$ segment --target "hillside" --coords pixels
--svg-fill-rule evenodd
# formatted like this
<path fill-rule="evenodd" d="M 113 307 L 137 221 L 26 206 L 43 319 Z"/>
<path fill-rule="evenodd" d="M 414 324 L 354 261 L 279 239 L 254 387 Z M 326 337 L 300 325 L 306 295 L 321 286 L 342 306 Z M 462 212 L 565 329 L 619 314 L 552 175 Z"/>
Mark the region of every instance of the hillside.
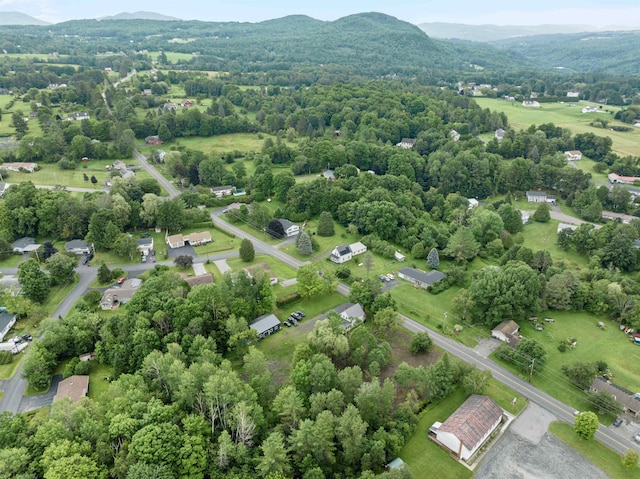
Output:
<path fill-rule="evenodd" d="M 640 71 L 640 65 L 637 60 L 640 49 L 640 30 L 631 32 L 609 32 L 554 35 L 545 35 L 497 41 L 491 44 L 517 55 L 521 55 L 542 68 L 561 70 L 572 72 L 582 72 L 605 73 L 619 75 L 637 75 Z"/>
<path fill-rule="evenodd" d="M 168 21 L 173 21 L 181 19 L 175 17 L 163 15 L 155 12 L 141 11 L 131 13 L 129 12 L 124 12 L 111 16 L 100 17 L 99 20 L 145 20 Z"/>
<path fill-rule="evenodd" d="M 4 26 L 9 25 L 50 25 L 50 23 L 40 20 L 23 13 L 15 11 L 10 12 L 0 12 L 0 25 Z"/>
<path fill-rule="evenodd" d="M 478 69 L 501 70 L 529 66 L 526 61 L 512 54 L 506 54 L 485 44 L 458 44 L 430 38 L 416 26 L 381 13 L 362 13 L 327 22 L 300 15 L 291 16 L 257 23 L 135 20 L 87 20 L 66 22 L 47 29 L 29 29 L 30 38 L 24 39 L 24 30 L 14 30 L 12 42 L 22 44 L 21 50 L 41 48 L 42 40 L 38 35 L 47 35 L 47 44 L 56 45 L 56 51 L 77 54 L 80 48 L 85 48 L 87 52 L 129 50 L 132 42 L 140 49 L 151 51 L 168 50 L 188 54 L 199 52 L 199 56 L 189 61 L 196 62 L 210 70 L 230 70 L 271 71 L 322 65 L 337 65 L 350 72 L 368 76 L 378 76 L 392 74 L 415 75 L 435 70 L 471 71 Z M 70 42 L 66 35 L 77 35 L 93 41 L 84 46 L 76 42 Z M 176 38 L 189 39 L 187 44 L 168 43 Z M 10 43 L 0 35 L 4 45 Z"/>
<path fill-rule="evenodd" d="M 495 25 L 491 24 L 477 25 L 436 22 L 432 23 L 424 23 L 417 25 L 432 38 L 453 39 L 482 42 L 488 42 L 528 36 L 563 34 L 610 31 L 627 31 L 640 29 L 640 26 L 618 25 L 613 25 L 602 27 L 598 27 L 591 25 L 579 25 L 575 24 L 559 25 L 552 24 L 540 25 Z"/>

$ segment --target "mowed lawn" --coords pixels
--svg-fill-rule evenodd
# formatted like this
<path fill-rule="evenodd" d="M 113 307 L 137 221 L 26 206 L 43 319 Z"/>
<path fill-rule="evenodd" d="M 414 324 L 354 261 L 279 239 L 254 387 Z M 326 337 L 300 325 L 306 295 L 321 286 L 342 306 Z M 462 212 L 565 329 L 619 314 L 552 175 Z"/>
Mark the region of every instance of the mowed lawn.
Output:
<path fill-rule="evenodd" d="M 593 133 L 598 136 L 609 136 L 613 142 L 612 148 L 614 152 L 624 156 L 636 156 L 640 139 L 640 129 L 613 119 L 614 115 L 621 108 L 614 106 L 603 106 L 601 112 L 583 114 L 581 110 L 588 105 L 597 105 L 591 102 L 567 103 L 542 103 L 540 108 L 525 108 L 519 103 L 511 103 L 500 99 L 482 98 L 473 98 L 481 107 L 503 112 L 507 115 L 510 126 L 516 130 L 528 128 L 532 124 L 538 125 L 547 123 L 551 123 L 561 127 L 570 129 L 573 134 L 588 133 Z M 628 127 L 633 130 L 626 132 L 620 132 L 590 126 L 589 124 L 600 119 L 608 119 L 610 127 L 614 125 Z"/>
<path fill-rule="evenodd" d="M 229 151 L 238 151 L 242 152 L 261 151 L 265 140 L 270 135 L 261 135 L 264 137 L 260 139 L 257 133 L 237 133 L 235 134 L 227 134 L 208 137 L 198 137 L 180 138 L 168 144 L 169 146 L 178 145 L 201 151 L 207 154 L 215 154 L 219 155 Z"/>
<path fill-rule="evenodd" d="M 295 278 L 297 274 L 295 269 L 268 255 L 257 254 L 252 262 L 245 262 L 238 257 L 238 258 L 227 259 L 227 264 L 234 270 L 240 270 L 246 268 L 252 268 L 262 269 L 269 274 L 282 279 L 286 279 Z"/>
<path fill-rule="evenodd" d="M 547 317 L 555 319 L 555 323 L 545 323 L 545 331 L 535 331 L 532 322 L 525 320 L 518 320 L 522 336 L 537 340 L 545 347 L 547 354 L 547 365 L 542 374 L 533 377 L 532 384 L 560 400 L 580 410 L 589 409 L 585 394 L 567 382 L 561 369 L 564 364 L 572 364 L 578 361 L 586 362 L 605 361 L 613 375 L 613 382 L 630 390 L 636 391 L 638 387 L 637 379 L 640 375 L 640 347 L 635 345 L 629 340 L 629 336 L 620 331 L 617 323 L 593 316 L 585 312 L 567 312 L 547 311 L 539 314 L 539 317 Z M 577 340 L 577 346 L 572 350 L 568 349 L 563 353 L 558 350 L 560 341 L 569 338 Z M 605 330 L 601 329 L 596 325 L 600 321 L 605 322 Z M 507 366 L 513 371 L 513 367 Z"/>

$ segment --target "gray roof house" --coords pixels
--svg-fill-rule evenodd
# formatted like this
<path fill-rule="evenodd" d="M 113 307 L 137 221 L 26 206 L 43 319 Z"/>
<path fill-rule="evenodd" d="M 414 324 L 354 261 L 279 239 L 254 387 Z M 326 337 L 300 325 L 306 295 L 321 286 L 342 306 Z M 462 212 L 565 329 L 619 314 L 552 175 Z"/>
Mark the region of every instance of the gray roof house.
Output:
<path fill-rule="evenodd" d="M 12 244 L 12 248 L 14 253 L 25 253 L 36 250 L 41 246 L 35 243 L 35 238 L 29 237 L 24 237 L 17 240 Z"/>
<path fill-rule="evenodd" d="M 113 287 L 106 290 L 103 294 L 100 304 L 102 310 L 108 310 L 118 306 L 121 304 L 126 304 L 133 296 L 137 291 L 141 285 L 141 280 L 137 278 L 127 279 L 120 287 Z"/>
<path fill-rule="evenodd" d="M 403 268 L 398 271 L 398 276 L 414 284 L 415 285 L 425 289 L 438 281 L 446 278 L 446 274 L 436 270 L 433 270 L 427 273 L 427 272 L 417 269 L 411 268 Z"/>
<path fill-rule="evenodd" d="M 637 417 L 640 413 L 640 397 L 632 392 L 607 380 L 603 377 L 596 377 L 590 385 L 590 391 L 593 392 L 604 391 L 610 394 L 614 400 L 618 402 L 623 409 L 623 411 Z"/>
<path fill-rule="evenodd" d="M 248 326 L 252 329 L 255 330 L 259 339 L 263 339 L 268 336 L 280 330 L 281 328 L 281 323 L 279 319 L 273 314 L 266 314 L 259 317 L 252 323 Z"/>
<path fill-rule="evenodd" d="M 137 247 L 138 249 L 142 254 L 144 256 L 148 255 L 153 250 L 154 246 L 154 242 L 152 237 L 147 237 L 149 238 L 143 238 L 137 239 L 135 240 L 138 246 Z"/>
<path fill-rule="evenodd" d="M 7 313 L 8 312 L 2 312 L 0 315 L 0 342 L 3 341 L 5 336 L 11 329 L 16 322 L 16 315 Z"/>
<path fill-rule="evenodd" d="M 79 255 L 87 254 L 91 252 L 91 248 L 87 242 L 83 240 L 76 239 L 68 242 L 65 245 L 65 251 Z"/>
<path fill-rule="evenodd" d="M 276 220 L 279 221 L 283 228 L 286 236 L 289 237 L 297 235 L 299 233 L 300 229 L 299 225 L 294 224 L 294 223 L 287 219 L 280 219 Z"/>
<path fill-rule="evenodd" d="M 343 320 L 341 327 L 347 331 L 352 329 L 361 323 L 365 321 L 365 313 L 360 303 L 353 304 L 351 303 L 346 303 L 335 308 L 335 311 L 340 315 Z"/>

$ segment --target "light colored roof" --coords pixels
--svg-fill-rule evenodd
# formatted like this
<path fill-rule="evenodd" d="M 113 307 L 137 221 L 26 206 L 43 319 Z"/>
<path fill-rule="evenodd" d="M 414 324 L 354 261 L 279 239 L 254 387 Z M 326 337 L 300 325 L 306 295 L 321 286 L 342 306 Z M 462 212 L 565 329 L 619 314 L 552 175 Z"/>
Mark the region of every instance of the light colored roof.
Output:
<path fill-rule="evenodd" d="M 342 316 L 348 318 L 365 319 L 365 313 L 360 303 L 352 304 L 346 303 L 334 309 Z"/>
<path fill-rule="evenodd" d="M 362 249 L 367 249 L 366 245 L 360 242 L 356 242 L 350 245 L 349 246 L 349 247 L 352 251 Z"/>
<path fill-rule="evenodd" d="M 528 196 L 547 196 L 547 194 L 546 192 L 538 191 L 527 191 L 526 194 Z"/>
<path fill-rule="evenodd" d="M 70 249 L 81 249 L 88 248 L 88 244 L 87 242 L 83 240 L 76 239 L 70 241 L 65 244 L 65 249 L 69 250 Z"/>
<path fill-rule="evenodd" d="M 471 395 L 455 412 L 448 417 L 438 430 L 438 432 L 447 432 L 456 436 L 469 451 L 473 450 L 479 445 L 498 419 L 502 417 L 503 413 L 502 409 L 490 398 L 486 396 L 475 395 Z"/>
<path fill-rule="evenodd" d="M 184 238 L 182 234 L 175 234 L 177 235 L 172 235 L 167 237 L 167 241 L 170 245 L 171 244 L 179 243 L 184 241 Z"/>
<path fill-rule="evenodd" d="M 120 289 L 137 289 L 141 286 L 142 280 L 138 278 L 130 278 L 132 279 L 128 279 L 122 284 Z"/>
<path fill-rule="evenodd" d="M 212 192 L 221 191 L 232 190 L 236 187 L 230 185 L 227 185 L 223 186 L 211 187 L 210 190 Z"/>
<path fill-rule="evenodd" d="M 203 231 L 201 232 L 197 232 L 191 233 L 187 235 L 184 235 L 184 239 L 185 241 L 194 242 L 200 242 L 204 240 L 211 240 L 211 233 L 208 231 Z"/>
<path fill-rule="evenodd" d="M 257 318 L 254 322 L 249 325 L 250 327 L 258 332 L 258 334 L 262 334 L 275 326 L 281 324 L 280 320 L 273 314 L 267 314 Z"/>
<path fill-rule="evenodd" d="M 29 245 L 33 245 L 35 242 L 35 238 L 29 237 L 24 237 L 15 241 L 12 245 L 13 248 L 20 248 L 20 249 L 24 248 Z"/>
<path fill-rule="evenodd" d="M 64 398 L 70 398 L 74 403 L 88 394 L 89 379 L 89 375 L 74 375 L 60 382 L 58 386 L 57 392 L 53 399 L 53 401 Z"/>
<path fill-rule="evenodd" d="M 283 227 L 286 232 L 290 227 L 295 226 L 294 223 L 287 219 L 278 219 L 278 220 L 281 224 Z"/>
<path fill-rule="evenodd" d="M 516 333 L 519 329 L 518 325 L 515 321 L 511 320 L 506 320 L 497 325 L 492 331 L 499 331 L 505 334 L 512 335 Z"/>

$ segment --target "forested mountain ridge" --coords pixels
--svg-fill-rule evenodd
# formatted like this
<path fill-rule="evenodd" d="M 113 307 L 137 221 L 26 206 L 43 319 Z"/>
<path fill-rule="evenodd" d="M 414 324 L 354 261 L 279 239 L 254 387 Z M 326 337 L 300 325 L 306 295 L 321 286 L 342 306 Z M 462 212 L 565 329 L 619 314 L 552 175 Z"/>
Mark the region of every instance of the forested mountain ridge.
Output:
<path fill-rule="evenodd" d="M 15 11 L 11 12 L 7 11 L 5 12 L 0 12 L 0 25 L 4 26 L 7 25 L 49 25 L 49 23 L 38 19 L 23 13 Z"/>
<path fill-rule="evenodd" d="M 339 65 L 359 74 L 374 76 L 393 74 L 414 75 L 430 70 L 473 71 L 479 67 L 494 70 L 503 70 L 531 66 L 522 57 L 502 52 L 492 47 L 471 44 L 453 45 L 449 42 L 431 39 L 416 26 L 381 13 L 362 13 L 327 22 L 316 20 L 300 15 L 257 23 L 135 20 L 135 21 L 93 20 L 71 21 L 44 28 L 30 27 L 26 30 L 8 27 L 0 37 L 0 46 L 10 53 L 26 52 L 41 53 L 44 36 L 47 45 L 61 54 L 80 55 L 111 51 L 130 51 L 133 43 L 137 50 L 170 51 L 188 54 L 199 53 L 198 57 L 184 62 L 205 64 L 208 70 L 274 70 L 305 66 Z M 73 35 L 90 41 L 78 41 Z M 184 43 L 174 43 L 178 38 Z"/>
<path fill-rule="evenodd" d="M 541 68 L 548 69 L 561 69 L 570 71 L 602 73 L 621 75 L 634 75 L 640 73 L 640 67 L 637 61 L 637 55 L 640 50 L 640 31 L 618 32 L 607 32 L 552 35 L 542 35 L 527 37 L 507 39 L 490 43 L 514 54 L 524 56 Z"/>

